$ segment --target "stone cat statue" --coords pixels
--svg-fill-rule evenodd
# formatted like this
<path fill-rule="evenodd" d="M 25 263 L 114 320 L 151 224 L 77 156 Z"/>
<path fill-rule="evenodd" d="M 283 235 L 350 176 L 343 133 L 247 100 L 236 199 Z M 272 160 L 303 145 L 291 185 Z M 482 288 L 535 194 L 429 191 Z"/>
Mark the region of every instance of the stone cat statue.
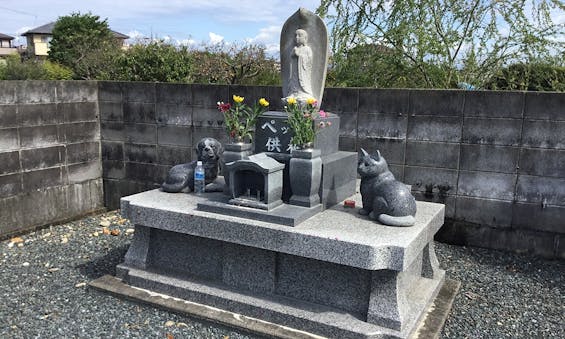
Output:
<path fill-rule="evenodd" d="M 369 215 L 370 218 L 386 225 L 395 226 L 411 226 L 415 224 L 416 202 L 408 187 L 395 179 L 393 174 L 389 171 L 387 163 L 378 151 L 372 156 L 367 153 L 363 148 L 359 153 L 358 172 L 361 177 L 361 183 L 360 190 L 362 197 L 362 209 L 358 212 L 362 215 Z"/>

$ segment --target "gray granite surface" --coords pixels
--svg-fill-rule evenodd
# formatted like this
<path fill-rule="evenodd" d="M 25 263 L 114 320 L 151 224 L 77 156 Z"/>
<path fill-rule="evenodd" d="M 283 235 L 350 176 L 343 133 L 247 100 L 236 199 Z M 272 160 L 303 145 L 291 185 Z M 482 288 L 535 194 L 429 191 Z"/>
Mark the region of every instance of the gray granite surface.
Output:
<path fill-rule="evenodd" d="M 338 337 L 352 335 L 336 332 L 335 317 L 319 317 L 314 327 L 308 327 L 301 321 L 303 312 L 311 309 L 313 304 L 323 307 L 328 312 L 346 312 L 340 320 L 348 320 L 349 316 L 396 332 L 395 336 L 404 338 L 412 330 L 443 284 L 444 273 L 435 263 L 431 263 L 428 246 L 403 271 L 385 270 L 369 270 L 246 246 L 218 240 L 136 225 L 136 235 L 123 263 L 116 268 L 117 274 L 125 282 L 131 285 L 240 313 L 300 329 L 311 329 L 316 333 Z M 258 310 L 257 305 L 266 298 L 276 305 L 266 304 Z M 317 244 L 308 242 L 303 242 L 296 245 L 308 248 Z M 140 256 L 139 248 L 148 249 L 145 255 Z M 363 337 L 378 338 L 370 333 L 364 333 Z M 433 273 L 422 268 L 431 264 Z"/>
<path fill-rule="evenodd" d="M 418 202 L 417 223 L 411 228 L 398 228 L 381 225 L 358 214 L 358 208 L 345 208 L 339 204 L 312 217 L 296 227 L 290 227 L 232 216 L 196 210 L 197 204 L 218 193 L 212 193 L 201 196 L 190 194 L 168 194 L 157 190 L 153 190 L 122 198 L 122 213 L 135 224 L 254 247 L 371 270 L 388 269 L 402 271 L 420 254 L 443 224 L 444 208 L 441 204 Z M 353 197 L 357 206 L 361 206 L 361 198 L 359 194 Z M 301 246 L 306 242 L 313 246 Z"/>
<path fill-rule="evenodd" d="M 289 175 L 292 194 L 289 200 L 289 204 L 294 205 L 308 207 L 313 207 L 320 204 L 319 187 L 320 189 L 322 170 L 322 161 L 320 157 L 321 152 L 317 149 L 311 149 L 307 150 L 293 150 L 289 164 Z"/>
<path fill-rule="evenodd" d="M 220 199 L 210 199 L 197 204 L 197 210 L 202 211 L 248 219 L 267 222 L 289 226 L 295 226 L 322 211 L 322 205 L 320 204 L 310 207 L 305 207 L 286 204 L 281 204 L 271 209 L 267 210 L 246 205 L 246 201 L 242 199 L 240 204 L 236 203 L 238 199 L 230 199 L 226 197 L 213 196 Z"/>
<path fill-rule="evenodd" d="M 157 189 L 122 199 L 122 214 L 135 224 L 136 234 L 122 264 L 116 267 L 117 276 L 129 285 L 203 304 L 324 336 L 339 338 L 408 338 L 442 287 L 446 274 L 439 267 L 431 246 L 434 235 L 443 223 L 444 206 L 432 203 L 419 203 L 416 225 L 408 229 L 380 225 L 358 214 L 359 208 L 347 208 L 339 204 L 314 215 L 293 228 L 250 218 L 238 211 L 254 210 L 246 207 L 230 206 L 234 212 L 219 214 L 213 212 L 220 199 L 227 199 L 223 193 L 167 195 Z M 360 204 L 360 193 L 350 197 Z M 273 210 L 279 210 L 297 206 L 283 205 Z M 256 210 L 268 216 L 272 212 Z M 215 207 L 202 211 L 201 206 Z"/>
<path fill-rule="evenodd" d="M 128 284 L 141 288 L 155 291 L 179 298 L 223 309 L 280 324 L 287 324 L 294 328 L 331 338 L 395 338 L 404 337 L 408 334 L 368 323 L 352 314 L 331 307 L 309 302 L 301 302 L 291 298 L 237 292 L 220 286 L 201 281 L 167 276 L 157 273 L 129 268 Z"/>

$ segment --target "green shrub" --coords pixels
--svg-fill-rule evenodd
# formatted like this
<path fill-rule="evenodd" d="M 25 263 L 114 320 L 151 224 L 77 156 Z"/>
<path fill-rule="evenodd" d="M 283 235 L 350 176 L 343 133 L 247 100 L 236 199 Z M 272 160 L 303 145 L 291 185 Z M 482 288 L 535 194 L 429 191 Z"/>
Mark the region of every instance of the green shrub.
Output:
<path fill-rule="evenodd" d="M 190 82 L 191 78 L 192 57 L 186 47 L 182 47 L 178 48 L 170 44 L 160 41 L 155 41 L 145 45 L 141 44 L 134 45 L 128 50 L 116 59 L 116 66 L 112 73 L 106 74 L 105 78 L 109 80 L 142 81 L 177 82 Z"/>
<path fill-rule="evenodd" d="M 45 72 L 45 79 L 50 80 L 69 80 L 73 78 L 73 71 L 69 68 L 54 62 L 46 61 L 43 64 Z"/>
<path fill-rule="evenodd" d="M 5 80 L 5 72 L 6 70 L 7 64 L 6 60 L 2 59 L 0 59 L 0 80 Z"/>
<path fill-rule="evenodd" d="M 32 59 L 24 60 L 23 61 L 19 55 L 11 55 L 4 62 L 5 66 L 0 66 L 0 79 L 5 80 L 67 80 L 72 79 L 74 73 L 70 69 L 54 62 Z"/>
<path fill-rule="evenodd" d="M 504 68 L 491 78 L 485 87 L 494 90 L 517 90 L 540 91 L 565 91 L 565 67 L 545 62 L 536 62 L 534 63 L 517 63 Z"/>
<path fill-rule="evenodd" d="M 11 55 L 6 59 L 6 63 L 7 61 L 4 77 L 7 80 L 17 80 L 40 79 L 45 79 L 45 71 L 43 67 L 41 61 L 33 60 L 28 60 L 22 61 L 19 55 Z"/>

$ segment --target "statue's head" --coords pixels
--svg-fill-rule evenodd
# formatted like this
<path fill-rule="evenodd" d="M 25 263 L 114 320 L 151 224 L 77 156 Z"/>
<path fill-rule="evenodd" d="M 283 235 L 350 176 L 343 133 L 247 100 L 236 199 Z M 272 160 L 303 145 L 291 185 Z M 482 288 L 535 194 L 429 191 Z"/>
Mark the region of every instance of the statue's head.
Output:
<path fill-rule="evenodd" d="M 305 30 L 301 29 L 297 29 L 295 32 L 295 36 L 296 44 L 299 45 L 306 45 L 308 38 L 308 34 Z"/>

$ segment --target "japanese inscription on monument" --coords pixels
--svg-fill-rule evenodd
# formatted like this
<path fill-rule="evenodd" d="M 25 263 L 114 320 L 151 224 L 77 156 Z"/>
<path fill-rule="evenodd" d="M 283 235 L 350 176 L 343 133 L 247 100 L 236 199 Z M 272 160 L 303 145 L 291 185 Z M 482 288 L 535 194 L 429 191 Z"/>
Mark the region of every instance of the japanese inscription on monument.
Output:
<path fill-rule="evenodd" d="M 287 115 L 282 112 L 267 112 L 258 118 L 255 134 L 255 153 L 265 152 L 290 154 L 290 153 L 294 146 L 290 143 L 292 136 L 292 132 L 286 121 Z"/>

